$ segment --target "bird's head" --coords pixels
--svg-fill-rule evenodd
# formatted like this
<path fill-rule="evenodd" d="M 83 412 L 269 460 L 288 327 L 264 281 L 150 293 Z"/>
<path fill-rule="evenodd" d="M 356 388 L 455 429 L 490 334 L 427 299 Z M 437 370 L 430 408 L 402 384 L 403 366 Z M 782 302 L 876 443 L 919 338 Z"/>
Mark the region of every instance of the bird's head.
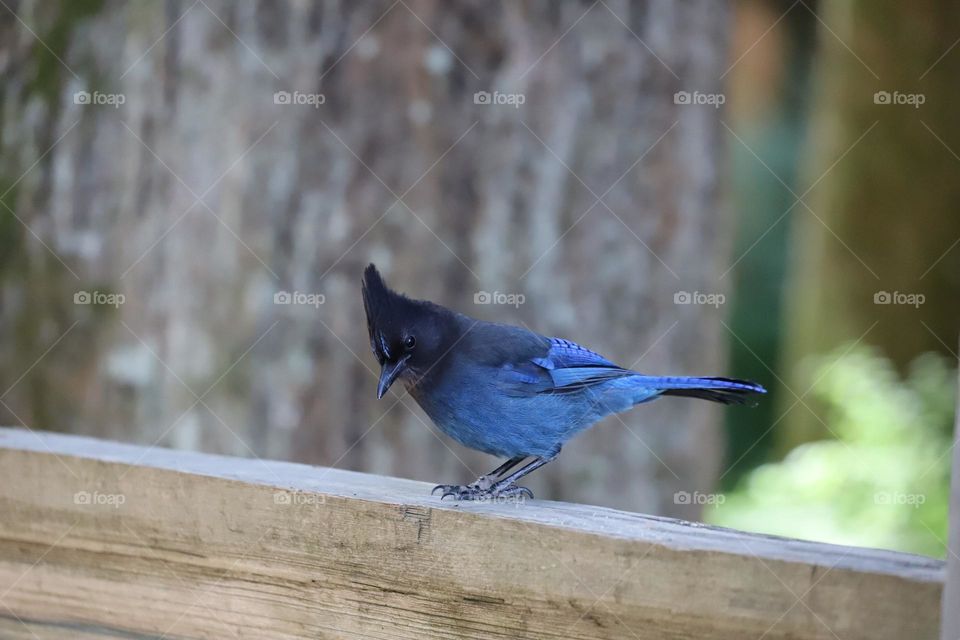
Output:
<path fill-rule="evenodd" d="M 380 399 L 398 378 L 413 382 L 430 370 L 444 353 L 445 329 L 444 315 L 450 313 L 441 307 L 425 301 L 411 299 L 390 289 L 385 283 L 374 265 L 370 264 L 365 269 L 362 282 L 362 291 L 371 348 L 381 367 L 377 394 Z"/>

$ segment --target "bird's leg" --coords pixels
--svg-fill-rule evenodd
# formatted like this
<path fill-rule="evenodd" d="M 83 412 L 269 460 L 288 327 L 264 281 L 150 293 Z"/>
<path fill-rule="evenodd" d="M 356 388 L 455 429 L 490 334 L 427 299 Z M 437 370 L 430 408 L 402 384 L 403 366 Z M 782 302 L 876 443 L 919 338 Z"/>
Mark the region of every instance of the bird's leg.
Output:
<path fill-rule="evenodd" d="M 516 456 L 509 459 L 492 471 L 487 474 L 481 476 L 471 485 L 486 491 L 491 487 L 501 475 L 505 473 L 523 461 L 528 456 Z"/>
<path fill-rule="evenodd" d="M 458 499 L 478 499 L 488 495 L 490 489 L 495 483 L 497 478 L 514 467 L 527 457 L 525 456 L 517 456 L 509 459 L 489 473 L 478 477 L 476 481 L 469 485 L 437 485 L 430 493 L 435 494 L 439 489 L 441 493 L 441 499 L 449 495 L 453 496 Z"/>
<path fill-rule="evenodd" d="M 546 456 L 539 456 L 530 462 L 508 476 L 498 481 L 491 486 L 489 490 L 490 494 L 497 497 L 526 496 L 532 499 L 534 494 L 529 489 L 516 485 L 516 481 L 535 470 L 545 465 L 557 457 L 561 451 L 558 446 L 555 451 Z"/>

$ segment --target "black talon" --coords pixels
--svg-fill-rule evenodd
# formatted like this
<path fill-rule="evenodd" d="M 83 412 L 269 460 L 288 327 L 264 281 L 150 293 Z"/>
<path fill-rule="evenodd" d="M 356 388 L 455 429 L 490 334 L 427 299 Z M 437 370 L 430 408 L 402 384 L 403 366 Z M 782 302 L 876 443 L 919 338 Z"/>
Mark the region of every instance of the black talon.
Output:
<path fill-rule="evenodd" d="M 431 491 L 431 495 L 435 495 L 438 490 L 442 491 L 440 498 L 441 501 L 448 496 L 452 496 L 456 498 L 458 494 L 461 487 L 456 485 L 442 485 L 442 484 L 434 487 Z"/>
<path fill-rule="evenodd" d="M 512 482 L 504 484 L 498 483 L 491 488 L 491 494 L 496 497 L 505 498 L 513 497 L 534 499 L 534 494 L 529 488 L 519 486 Z"/>
<path fill-rule="evenodd" d="M 440 497 L 441 500 L 448 496 L 452 496 L 458 500 L 474 500 L 481 499 L 489 494 L 489 491 L 481 489 L 473 485 L 438 485 L 431 491 L 431 495 L 434 495 L 438 489 L 444 491 Z"/>
<path fill-rule="evenodd" d="M 483 501 L 495 498 L 523 498 L 534 499 L 534 494 L 529 488 L 519 486 L 512 482 L 501 482 L 495 484 L 488 489 L 483 489 L 475 484 L 467 485 L 437 485 L 431 491 L 431 495 L 435 495 L 438 490 L 442 491 L 440 501 L 449 496 L 453 497 L 457 500 Z"/>
<path fill-rule="evenodd" d="M 437 484 L 430 493 L 430 495 L 435 495 L 438 489 L 443 491 L 439 498 L 442 500 L 448 496 L 452 496 L 458 500 L 470 500 L 473 494 L 473 489 L 467 486 L 456 484 Z"/>

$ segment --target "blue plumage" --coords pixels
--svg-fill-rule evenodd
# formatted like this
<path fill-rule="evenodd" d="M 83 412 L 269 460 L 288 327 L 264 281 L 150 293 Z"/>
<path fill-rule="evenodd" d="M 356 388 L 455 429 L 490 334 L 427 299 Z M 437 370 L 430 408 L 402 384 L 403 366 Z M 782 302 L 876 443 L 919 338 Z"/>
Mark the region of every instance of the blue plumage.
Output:
<path fill-rule="evenodd" d="M 548 338 L 519 327 L 476 320 L 429 302 L 409 299 L 388 289 L 372 264 L 364 272 L 363 295 L 372 349 L 382 367 L 378 392 L 381 397 L 397 379 L 402 381 L 411 395 L 441 430 L 467 447 L 509 459 L 502 466 L 469 485 L 439 485 L 444 494 L 463 499 L 476 499 L 494 495 L 532 495 L 528 490 L 516 485 L 516 480 L 555 458 L 566 441 L 606 416 L 664 396 L 694 397 L 724 403 L 744 403 L 751 395 L 766 392 L 753 382 L 717 377 L 649 376 L 621 367 L 599 354 L 563 338 Z M 513 473 L 509 471 L 531 456 L 533 460 Z"/>

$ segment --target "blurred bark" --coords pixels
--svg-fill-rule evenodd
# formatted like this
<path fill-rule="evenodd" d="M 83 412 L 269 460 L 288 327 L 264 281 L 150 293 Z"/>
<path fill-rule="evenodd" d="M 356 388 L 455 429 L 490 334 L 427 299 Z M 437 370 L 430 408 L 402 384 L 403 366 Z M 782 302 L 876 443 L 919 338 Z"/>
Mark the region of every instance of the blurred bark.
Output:
<path fill-rule="evenodd" d="M 956 343 L 960 308 L 960 184 L 960 127 L 954 106 L 960 101 L 960 52 L 955 47 L 960 28 L 960 5 L 953 3 L 856 0 L 845 3 L 821 3 L 823 21 L 832 31 L 820 29 L 821 47 L 816 70 L 818 95 L 815 104 L 813 161 L 806 184 L 817 184 L 805 199 L 811 210 L 799 204 L 795 211 L 796 250 L 793 286 L 787 290 L 788 319 L 787 369 L 796 372 L 787 383 L 800 395 L 814 382 L 808 372 L 795 367 L 806 355 L 827 353 L 854 340 L 879 346 L 902 370 L 917 355 L 928 350 L 951 354 Z M 825 434 L 822 424 L 801 404 L 790 411 L 787 446 Z M 921 305 L 898 303 L 895 294 L 920 294 L 925 298 Z M 894 104 L 896 96 L 923 95 L 922 105 Z M 797 398 L 788 392 L 783 397 L 789 407 Z M 877 91 L 892 97 L 887 105 L 883 94 L 874 102 Z"/>
<path fill-rule="evenodd" d="M 3 201 L 21 219 L 2 209 L 2 344 L 3 421 L 146 443 L 300 461 L 447 482 L 471 479 L 495 463 L 440 436 L 410 399 L 375 401 L 375 362 L 369 352 L 359 291 L 360 269 L 374 260 L 395 287 L 487 319 L 525 323 L 536 330 L 580 341 L 640 369 L 660 373 L 722 373 L 720 309 L 673 303 L 676 291 L 715 291 L 717 267 L 727 259 L 730 226 L 718 207 L 722 144 L 717 109 L 673 104 L 676 90 L 716 92 L 726 63 L 727 5 L 719 2 L 449 2 L 401 2 L 10 3 L 46 46 L 6 11 L 0 11 L 0 63 L 4 67 L 2 166 Z M 697 505 L 675 505 L 674 491 L 710 491 L 722 453 L 717 408 L 706 403 L 665 401 L 600 426 L 567 447 L 561 460 L 531 482 L 540 495 L 696 517 Z M 122 306 L 73 304 L 76 291 L 122 292 Z M 273 304 L 280 290 L 324 294 L 321 307 Z M 476 291 L 522 293 L 524 306 L 473 304 Z M 522 106 L 474 104 L 478 90 L 525 96 Z M 274 104 L 277 91 L 324 94 L 323 105 Z M 77 91 L 124 95 L 123 105 L 74 104 Z"/>

